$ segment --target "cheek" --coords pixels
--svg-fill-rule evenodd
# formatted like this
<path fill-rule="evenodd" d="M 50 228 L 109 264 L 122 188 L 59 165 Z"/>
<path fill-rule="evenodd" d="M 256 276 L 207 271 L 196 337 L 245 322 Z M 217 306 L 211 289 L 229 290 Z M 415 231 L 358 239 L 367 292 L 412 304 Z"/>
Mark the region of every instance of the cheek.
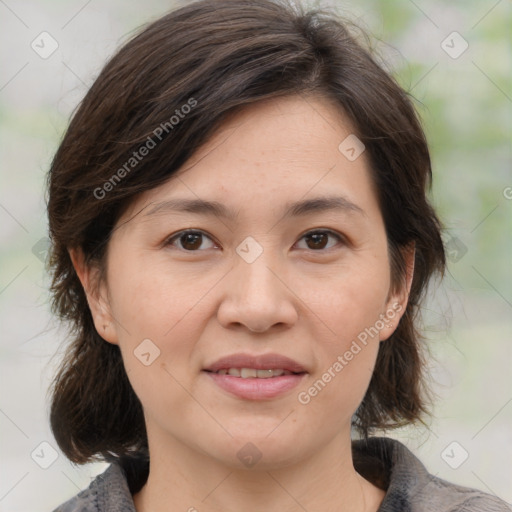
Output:
<path fill-rule="evenodd" d="M 325 322 L 335 333 L 326 330 L 326 335 L 316 337 L 315 351 L 319 362 L 317 371 L 299 392 L 298 400 L 308 417 L 315 418 L 316 428 L 329 430 L 334 436 L 339 426 L 350 424 L 351 418 L 361 403 L 371 380 L 380 343 L 376 324 L 378 319 L 385 293 L 373 293 L 350 293 L 333 295 L 324 314 Z M 327 415 L 330 421 L 325 421 Z"/>
<path fill-rule="evenodd" d="M 316 315 L 319 320 L 319 326 L 326 335 L 319 339 L 324 339 L 328 347 L 336 351 L 342 350 L 361 334 L 369 329 L 373 333 L 380 314 L 384 313 L 389 290 L 389 269 L 385 261 L 374 261 L 370 264 L 364 264 L 360 261 L 336 270 L 324 278 L 324 285 L 320 286 L 314 279 L 304 281 L 302 286 L 304 302 Z M 379 321 L 378 327 L 382 328 Z"/>
<path fill-rule="evenodd" d="M 158 343 L 170 343 L 177 338 L 174 334 L 184 324 L 191 328 L 189 317 L 191 313 L 196 314 L 202 310 L 204 297 L 214 286 L 219 277 L 207 272 L 195 272 L 170 271 L 169 265 L 148 258 L 138 257 L 131 260 L 127 259 L 113 268 L 109 277 L 112 313 L 126 328 L 120 330 L 121 342 L 134 343 L 147 337 Z"/>
<path fill-rule="evenodd" d="M 319 331 L 314 337 L 316 341 L 315 352 L 319 359 L 318 371 L 302 390 L 299 400 L 314 416 L 323 417 L 323 410 L 329 409 L 335 425 L 348 421 L 361 402 L 371 379 L 379 347 L 379 331 L 384 326 L 379 316 L 383 312 L 389 288 L 389 271 L 385 264 L 376 261 L 374 265 L 352 266 L 333 275 L 329 280 L 329 286 L 320 292 L 319 288 L 309 287 L 309 306 L 319 320 L 317 324 Z"/>
<path fill-rule="evenodd" d="M 196 341 L 200 336 L 203 325 L 201 320 L 205 315 L 204 295 L 215 285 L 211 278 L 202 278 L 175 273 L 171 274 L 155 265 L 142 265 L 138 262 L 131 262 L 127 259 L 111 270 L 109 277 L 110 305 L 116 324 L 117 333 L 125 367 L 132 386 L 143 403 L 150 402 L 155 399 L 154 390 L 165 388 L 169 390 L 180 389 L 176 382 L 185 382 L 194 368 L 192 357 Z M 134 273 L 133 268 L 140 269 Z"/>

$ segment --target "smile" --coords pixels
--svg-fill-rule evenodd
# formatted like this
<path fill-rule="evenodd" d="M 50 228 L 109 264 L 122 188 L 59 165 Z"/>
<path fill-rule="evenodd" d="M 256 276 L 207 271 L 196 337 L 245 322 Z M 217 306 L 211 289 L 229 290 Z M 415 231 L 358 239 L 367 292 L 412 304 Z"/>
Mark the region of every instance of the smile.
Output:
<path fill-rule="evenodd" d="M 224 356 L 212 363 L 205 365 L 202 373 L 208 376 L 211 382 L 220 390 L 238 398 L 249 400 L 268 400 L 284 395 L 298 385 L 308 373 L 306 366 L 284 355 L 275 353 L 258 354 L 238 353 Z"/>

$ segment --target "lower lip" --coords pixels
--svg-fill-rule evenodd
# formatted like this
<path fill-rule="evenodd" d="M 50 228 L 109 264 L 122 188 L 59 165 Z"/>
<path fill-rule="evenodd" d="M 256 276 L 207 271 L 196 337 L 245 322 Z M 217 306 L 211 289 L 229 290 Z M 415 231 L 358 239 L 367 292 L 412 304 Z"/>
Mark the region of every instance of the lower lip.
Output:
<path fill-rule="evenodd" d="M 255 400 L 271 399 L 279 396 L 296 387 L 301 381 L 306 374 L 300 374 L 286 375 L 264 379 L 256 378 L 244 378 L 227 375 L 222 375 L 211 372 L 206 372 L 216 385 L 224 390 L 242 399 Z"/>

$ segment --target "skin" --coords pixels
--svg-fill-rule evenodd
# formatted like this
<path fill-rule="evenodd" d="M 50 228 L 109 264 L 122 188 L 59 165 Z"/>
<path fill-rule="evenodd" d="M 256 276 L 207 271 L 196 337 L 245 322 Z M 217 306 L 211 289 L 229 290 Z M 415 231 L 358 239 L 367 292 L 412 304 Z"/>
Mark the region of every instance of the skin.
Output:
<path fill-rule="evenodd" d="M 341 511 L 376 511 L 386 494 L 356 473 L 351 456 L 350 422 L 369 385 L 380 342 L 391 336 L 406 305 L 412 274 L 413 253 L 407 256 L 410 270 L 404 287 L 392 291 L 386 235 L 365 153 L 351 163 L 337 148 L 353 130 L 341 112 L 325 98 L 292 96 L 255 104 L 235 115 L 166 183 L 137 197 L 119 221 L 108 247 L 105 278 L 98 282 L 98 270 L 84 266 L 80 251 L 71 251 L 75 267 L 85 288 L 97 330 L 107 342 L 119 345 L 130 381 L 144 408 L 151 462 L 148 483 L 133 497 L 138 512 L 173 510 L 224 511 L 283 511 L 310 510 Z M 299 361 L 308 372 L 298 387 L 274 399 L 258 401 L 240 399 L 221 390 L 200 370 L 220 357 L 237 352 L 256 354 L 276 352 Z M 311 387 L 362 332 L 392 308 L 401 310 L 308 404 L 299 403 L 298 393 Z M 161 210 L 148 216 L 158 203 L 176 198 L 217 200 L 239 214 L 230 220 L 202 214 Z M 293 218 L 284 218 L 285 203 L 322 196 L 343 196 L 362 210 L 324 210 Z M 248 264 L 235 250 L 250 235 L 264 250 L 254 262 Z M 147 367 L 133 353 L 145 338 L 153 341 L 161 354 Z M 243 466 L 236 453 L 250 441 L 263 456 L 251 469 Z M 178 236 L 169 242 L 170 236 L 191 228 L 205 232 L 194 244 Z M 305 234 L 325 230 L 335 232 L 317 245 Z"/>

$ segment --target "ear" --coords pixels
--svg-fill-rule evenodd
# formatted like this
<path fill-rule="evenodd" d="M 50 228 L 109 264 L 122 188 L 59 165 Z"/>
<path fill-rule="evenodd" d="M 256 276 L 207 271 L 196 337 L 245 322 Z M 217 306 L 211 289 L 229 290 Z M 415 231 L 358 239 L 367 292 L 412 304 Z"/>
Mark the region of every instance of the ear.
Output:
<path fill-rule="evenodd" d="M 118 344 L 117 334 L 115 328 L 114 319 L 111 312 L 111 308 L 108 299 L 107 287 L 105 282 L 100 275 L 100 269 L 85 262 L 85 258 L 81 248 L 74 248 L 69 250 L 70 257 L 78 277 L 84 289 L 93 320 L 97 331 L 100 336 L 107 341 L 113 344 Z"/>
<path fill-rule="evenodd" d="M 407 306 L 413 278 L 414 274 L 415 258 L 415 245 L 414 242 L 401 250 L 405 265 L 405 278 L 400 287 L 393 293 L 389 296 L 386 305 L 386 310 L 381 314 L 381 318 L 384 323 L 384 328 L 380 330 L 379 335 L 380 341 L 384 341 L 390 337 L 396 329 L 401 318 L 405 311 Z"/>

